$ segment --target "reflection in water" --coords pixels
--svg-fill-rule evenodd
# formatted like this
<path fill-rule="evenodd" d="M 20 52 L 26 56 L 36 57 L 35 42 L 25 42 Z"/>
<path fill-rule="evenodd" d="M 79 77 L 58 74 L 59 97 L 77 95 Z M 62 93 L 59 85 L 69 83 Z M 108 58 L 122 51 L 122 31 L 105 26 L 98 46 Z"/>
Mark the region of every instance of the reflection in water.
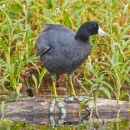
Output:
<path fill-rule="evenodd" d="M 13 122 L 15 123 L 0 125 L 0 130 L 129 130 L 130 128 L 130 119 L 125 119 L 121 121 L 119 123 L 111 122 L 107 122 L 103 124 L 105 125 L 99 124 L 101 123 L 97 123 L 90 125 L 90 124 L 87 119 L 83 121 L 80 122 L 82 123 L 74 122 L 67 122 L 62 125 L 58 125 L 58 123 L 61 124 L 63 123 L 64 117 L 60 117 L 58 121 L 56 123 L 53 116 L 50 116 L 50 122 L 54 124 L 49 125 L 43 125 L 33 124 L 19 123 Z M 53 127 L 51 126 L 53 125 Z M 61 118 L 63 119 L 60 119 Z"/>
<path fill-rule="evenodd" d="M 96 124 L 90 125 L 87 120 L 86 120 L 85 124 L 81 124 L 85 121 L 81 121 L 83 122 L 79 124 L 72 124 L 74 123 L 69 124 L 69 122 L 67 125 L 67 123 L 63 125 L 58 126 L 58 125 L 56 126 L 55 124 L 55 128 L 53 127 L 52 129 L 52 125 L 38 125 L 32 124 L 18 123 L 14 123 L 10 125 L 10 129 L 8 125 L 8 130 L 16 130 L 14 129 L 21 130 L 129 130 L 130 128 L 130 119 L 125 119 L 118 123 L 112 122 L 108 122 L 103 125 L 99 123 L 100 124 Z M 0 130 L 6 130 L 7 127 L 5 126 L 4 125 L 2 129 L 2 126 L 0 126 Z M 51 119 L 52 120 L 54 120 L 51 122 L 55 123 L 53 121 L 55 120 Z M 53 118 L 52 116 L 49 118 Z"/>
<path fill-rule="evenodd" d="M 66 116 L 67 115 L 63 113 L 59 115 L 59 118 L 56 122 L 54 116 L 52 115 L 49 116 L 50 122 L 50 123 L 52 127 L 53 128 L 63 125 L 70 125 L 70 126 L 74 125 L 72 126 L 77 125 L 84 125 L 84 126 L 88 124 L 89 116 L 89 114 L 84 116 L 80 122 L 78 122 L 72 121 L 74 122 L 70 121 L 72 122 L 66 120 L 65 122 L 64 120 Z"/>

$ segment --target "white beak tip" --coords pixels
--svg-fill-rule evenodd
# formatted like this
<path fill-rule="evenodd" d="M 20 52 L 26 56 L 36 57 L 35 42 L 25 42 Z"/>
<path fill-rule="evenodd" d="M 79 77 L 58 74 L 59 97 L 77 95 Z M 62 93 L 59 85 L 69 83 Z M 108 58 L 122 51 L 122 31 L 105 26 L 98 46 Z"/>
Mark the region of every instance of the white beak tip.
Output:
<path fill-rule="evenodd" d="M 98 34 L 105 37 L 106 35 L 106 34 L 100 27 L 100 25 L 98 29 Z"/>

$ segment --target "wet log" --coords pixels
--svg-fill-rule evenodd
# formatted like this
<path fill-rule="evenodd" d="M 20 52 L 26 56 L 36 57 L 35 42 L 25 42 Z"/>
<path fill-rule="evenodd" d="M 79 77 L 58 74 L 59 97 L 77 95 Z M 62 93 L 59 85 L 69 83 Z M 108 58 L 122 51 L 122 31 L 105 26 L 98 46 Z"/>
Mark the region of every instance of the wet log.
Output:
<path fill-rule="evenodd" d="M 41 98 L 34 98 L 26 100 L 25 100 L 18 102 L 7 103 L 7 108 L 5 112 L 6 115 L 9 112 L 16 110 L 29 110 L 27 111 L 26 111 L 15 113 L 10 114 L 4 117 L 14 121 L 27 122 L 27 123 L 40 124 L 50 124 L 51 120 L 51 118 L 55 118 L 54 119 L 57 123 L 59 119 L 62 119 L 59 109 L 56 105 L 53 115 L 50 116 L 49 113 L 49 108 L 51 99 Z M 94 105 L 94 104 L 93 100 L 92 100 L 88 102 L 89 110 L 87 106 L 86 108 L 82 110 L 81 118 L 79 118 L 78 114 L 79 110 L 80 104 L 79 102 L 69 103 L 67 103 L 63 101 L 66 111 L 67 112 L 63 120 L 64 123 L 72 122 L 76 123 L 80 121 L 80 119 L 82 119 L 88 120 L 89 116 L 89 112 L 90 112 Z M 98 99 L 97 102 L 97 106 L 100 117 L 105 121 L 115 120 L 118 109 L 117 110 L 116 100 L 102 99 Z M 130 118 L 130 114 L 128 113 L 128 109 L 130 109 L 130 106 L 128 102 L 126 101 L 120 101 L 120 119 L 123 118 Z M 95 117 L 95 113 L 94 111 L 93 117 Z M 1 114 L 1 109 L 0 111 L 0 116 Z"/>

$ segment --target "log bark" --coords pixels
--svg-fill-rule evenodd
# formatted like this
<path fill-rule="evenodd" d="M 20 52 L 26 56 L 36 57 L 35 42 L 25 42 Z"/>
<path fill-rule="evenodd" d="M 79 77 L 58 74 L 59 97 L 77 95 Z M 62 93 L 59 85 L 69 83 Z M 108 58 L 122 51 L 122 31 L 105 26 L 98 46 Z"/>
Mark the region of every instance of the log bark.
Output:
<path fill-rule="evenodd" d="M 7 108 L 5 112 L 5 114 L 14 110 L 21 110 L 19 109 L 25 110 L 30 110 L 16 113 L 13 113 L 9 115 L 5 116 L 5 118 L 11 119 L 11 120 L 19 122 L 23 122 L 37 124 L 50 124 L 49 106 L 50 104 L 51 99 L 41 98 L 35 98 L 31 99 L 25 100 L 18 102 L 7 103 Z M 102 99 L 98 99 L 97 102 L 98 111 L 100 116 L 100 119 L 104 119 L 102 120 L 107 121 L 115 120 L 116 116 L 118 110 L 116 104 L 116 100 Z M 89 116 L 88 108 L 87 110 L 85 109 L 82 110 L 81 119 L 78 115 L 80 104 L 79 102 L 69 103 L 67 103 L 63 101 L 67 114 L 64 118 L 64 123 L 73 122 L 78 122 L 82 119 L 88 120 Z M 120 101 L 120 119 L 123 118 L 130 118 L 130 114 L 128 113 L 128 109 L 130 109 L 130 106 L 128 102 L 126 101 Z M 60 112 L 58 107 L 56 105 L 53 115 L 54 119 L 57 123 L 60 118 Z M 94 103 L 92 99 L 88 104 L 90 109 L 90 112 L 93 107 Z M 97 117 L 96 116 L 94 111 L 93 118 Z M 1 109 L 0 111 L 1 112 Z M 0 114 L 1 116 L 1 113 Z"/>

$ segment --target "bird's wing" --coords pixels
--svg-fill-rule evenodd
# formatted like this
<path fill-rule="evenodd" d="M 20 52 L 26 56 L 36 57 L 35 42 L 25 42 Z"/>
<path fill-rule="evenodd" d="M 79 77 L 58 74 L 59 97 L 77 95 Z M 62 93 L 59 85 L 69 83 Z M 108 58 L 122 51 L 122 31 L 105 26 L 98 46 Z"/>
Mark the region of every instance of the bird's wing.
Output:
<path fill-rule="evenodd" d="M 48 45 L 47 44 L 47 40 L 45 40 L 41 37 L 40 36 L 37 40 L 36 45 L 35 47 L 37 51 L 37 55 L 41 55 L 48 51 L 51 47 Z"/>
<path fill-rule="evenodd" d="M 35 44 L 37 45 L 35 47 L 37 51 L 37 56 L 40 55 L 41 55 L 48 51 L 51 47 L 46 45 L 47 44 L 43 44 L 46 43 L 46 40 L 42 40 L 42 44 Z M 40 37 L 37 41 L 37 43 L 40 41 L 41 43 L 40 39 Z"/>
<path fill-rule="evenodd" d="M 59 24 L 49 24 L 45 25 L 45 26 L 42 32 L 38 38 L 36 42 L 36 44 L 35 48 L 37 49 L 38 53 L 38 55 L 44 54 L 46 52 L 50 49 L 51 49 L 51 46 L 53 49 L 54 45 L 56 47 L 60 45 L 56 45 L 59 44 L 61 45 L 59 46 L 65 47 L 69 47 L 67 46 L 70 45 L 71 42 L 73 37 L 74 37 L 75 33 L 70 29 L 66 27 Z"/>
<path fill-rule="evenodd" d="M 50 25 L 45 25 L 42 31 L 42 32 L 38 38 L 36 42 L 35 48 L 37 51 L 37 55 L 41 55 L 48 51 L 51 47 L 48 45 L 48 40 L 47 36 L 48 38 L 46 31 L 46 30 L 49 26 Z"/>

